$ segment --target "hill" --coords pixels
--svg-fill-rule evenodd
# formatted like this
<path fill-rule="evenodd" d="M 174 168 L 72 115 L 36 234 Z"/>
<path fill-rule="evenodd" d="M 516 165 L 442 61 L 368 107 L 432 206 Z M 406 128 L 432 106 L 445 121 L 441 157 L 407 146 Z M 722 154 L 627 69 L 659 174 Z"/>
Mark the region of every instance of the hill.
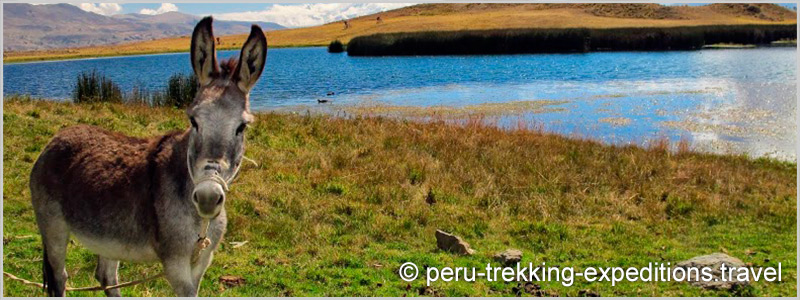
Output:
<path fill-rule="evenodd" d="M 199 21 L 200 17 L 178 12 L 172 12 L 156 15 L 128 14 L 105 16 L 82 10 L 75 6 L 67 4 L 35 5 L 16 3 L 4 4 L 3 37 L 3 51 L 17 51 L 68 48 L 106 45 L 190 35 L 195 24 Z M 249 33 L 251 22 L 220 21 L 215 23 L 215 30 L 222 35 Z M 267 30 L 285 28 L 279 24 L 261 22 L 261 28 Z"/>
<path fill-rule="evenodd" d="M 664 6 L 656 4 L 421 4 L 377 14 L 360 17 L 349 21 L 350 27 L 346 29 L 341 21 L 307 28 L 275 30 L 267 33 L 270 47 L 313 46 L 326 45 L 336 39 L 346 43 L 354 37 L 378 33 L 524 28 L 578 28 L 667 27 L 709 25 L 774 24 L 796 24 L 796 12 L 774 4 L 717 4 L 702 6 Z M 9 52 L 3 57 L 6 62 L 33 60 L 40 60 L 188 51 L 189 41 L 187 37 L 128 43 L 112 46 L 75 48 L 45 51 Z M 246 34 L 221 36 L 221 49 L 237 49 L 246 38 Z M 218 29 L 215 21 L 215 33 L 223 35 Z M 382 22 L 376 21 L 380 15 Z"/>

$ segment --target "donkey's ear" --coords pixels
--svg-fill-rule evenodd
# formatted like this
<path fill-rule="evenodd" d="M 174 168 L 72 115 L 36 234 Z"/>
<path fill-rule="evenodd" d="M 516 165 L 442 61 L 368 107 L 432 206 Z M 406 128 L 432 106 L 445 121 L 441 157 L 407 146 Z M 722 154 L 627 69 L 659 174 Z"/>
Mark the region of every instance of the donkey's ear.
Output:
<path fill-rule="evenodd" d="M 261 28 L 257 25 L 252 25 L 250 34 L 242 49 L 238 65 L 234 74 L 234 78 L 239 88 L 245 93 L 249 92 L 255 84 L 262 73 L 265 65 L 267 50 L 267 40 Z"/>
<path fill-rule="evenodd" d="M 209 16 L 204 18 L 198 23 L 194 29 L 192 36 L 190 52 L 192 66 L 200 84 L 205 85 L 209 84 L 213 78 L 219 72 L 216 57 L 214 38 L 212 30 L 212 17 Z"/>

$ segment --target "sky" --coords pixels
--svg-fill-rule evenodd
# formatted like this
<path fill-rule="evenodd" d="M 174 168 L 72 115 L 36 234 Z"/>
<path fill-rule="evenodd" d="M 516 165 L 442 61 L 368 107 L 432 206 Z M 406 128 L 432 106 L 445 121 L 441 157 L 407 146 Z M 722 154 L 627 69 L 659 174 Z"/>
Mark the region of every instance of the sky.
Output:
<path fill-rule="evenodd" d="M 227 3 L 222 4 L 202 3 L 129 3 L 120 4 L 114 3 L 80 3 L 75 5 L 86 11 L 107 15 L 132 13 L 151 14 L 159 14 L 167 12 L 176 11 L 200 16 L 211 15 L 220 20 L 255 21 L 274 22 L 287 27 L 302 27 L 318 25 L 340 20 L 379 12 L 411 5 L 414 3 L 333 3 L 299 4 Z"/>
<path fill-rule="evenodd" d="M 252 3 L 139 3 L 127 3 L 123 4 L 111 3 L 81 3 L 76 5 L 84 10 L 106 15 L 134 13 L 148 14 L 152 15 L 175 11 L 201 16 L 212 15 L 216 18 L 222 20 L 253 21 L 274 22 L 287 27 L 303 27 L 319 25 L 331 22 L 403 7 L 414 3 L 328 3 L 306 4 L 274 4 Z M 794 7 L 794 4 L 780 4 L 789 7 Z"/>

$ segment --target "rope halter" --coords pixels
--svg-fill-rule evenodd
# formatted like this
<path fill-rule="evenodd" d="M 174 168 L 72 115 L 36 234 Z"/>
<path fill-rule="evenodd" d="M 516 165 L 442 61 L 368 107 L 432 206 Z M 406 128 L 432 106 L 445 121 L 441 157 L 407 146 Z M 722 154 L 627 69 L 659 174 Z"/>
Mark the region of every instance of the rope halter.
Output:
<path fill-rule="evenodd" d="M 189 176 L 193 183 L 195 187 L 201 183 L 207 181 L 211 181 L 219 184 L 222 188 L 225 193 L 229 192 L 229 185 L 237 176 L 241 166 L 241 162 L 237 165 L 231 178 L 227 180 L 222 177 L 219 173 L 215 172 L 208 174 L 204 174 L 196 179 L 194 176 L 188 152 L 186 156 L 187 158 L 186 165 Z"/>

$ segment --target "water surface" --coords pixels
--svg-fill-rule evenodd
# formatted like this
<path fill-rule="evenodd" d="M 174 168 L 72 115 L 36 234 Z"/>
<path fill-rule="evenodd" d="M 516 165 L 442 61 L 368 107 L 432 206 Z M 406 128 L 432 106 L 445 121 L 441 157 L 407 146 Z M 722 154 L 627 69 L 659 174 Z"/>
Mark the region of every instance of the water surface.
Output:
<path fill-rule="evenodd" d="M 352 106 L 389 107 L 375 111 L 391 114 L 393 108 L 416 108 L 420 111 L 435 111 L 437 107 L 469 107 L 476 114 L 497 115 L 481 108 L 484 104 L 550 100 L 558 102 L 546 110 L 528 111 L 506 107 L 496 122 L 501 126 L 516 124 L 520 120 L 541 125 L 547 130 L 620 144 L 633 143 L 644 144 L 653 139 L 688 140 L 696 150 L 723 153 L 740 153 L 794 160 L 796 140 L 796 47 L 658 52 L 620 52 L 572 54 L 390 57 L 349 57 L 344 54 L 327 54 L 324 48 L 293 48 L 269 50 L 266 70 L 251 94 L 251 107 L 256 110 L 317 110 L 329 112 L 352 111 Z M 177 72 L 191 72 L 187 53 L 169 54 L 4 65 L 4 95 L 17 93 L 64 100 L 69 99 L 76 75 L 83 71 L 98 70 L 128 90 L 138 84 L 152 90 L 162 88 L 168 77 Z M 236 51 L 219 52 L 220 58 L 236 55 Z M 324 105 L 316 102 L 321 98 L 332 100 Z"/>

